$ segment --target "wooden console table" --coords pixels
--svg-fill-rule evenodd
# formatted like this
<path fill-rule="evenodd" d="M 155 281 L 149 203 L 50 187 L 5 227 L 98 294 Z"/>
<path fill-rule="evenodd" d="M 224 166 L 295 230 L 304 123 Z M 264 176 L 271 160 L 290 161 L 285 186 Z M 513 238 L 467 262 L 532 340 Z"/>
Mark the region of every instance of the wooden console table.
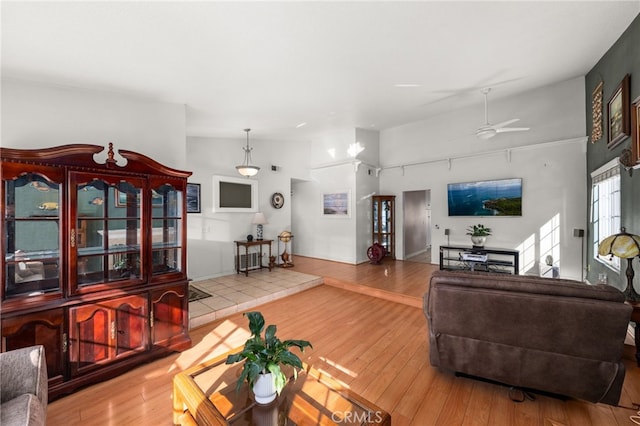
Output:
<path fill-rule="evenodd" d="M 508 249 L 493 249 L 484 247 L 480 248 L 465 246 L 440 246 L 439 269 L 458 270 L 469 270 L 493 272 L 502 272 L 515 274 L 519 274 L 519 251 Z"/>
<path fill-rule="evenodd" d="M 262 246 L 267 245 L 269 249 L 269 260 L 272 256 L 272 244 L 273 240 L 257 240 L 251 241 L 244 240 L 240 241 L 234 241 L 236 245 L 236 273 L 244 272 L 246 276 L 248 276 L 249 268 L 248 256 L 250 247 L 257 246 L 259 247 L 260 252 L 258 256 L 259 258 L 259 269 L 268 268 L 271 272 L 271 262 L 268 263 L 268 266 L 263 265 L 262 258 Z M 244 247 L 245 249 L 244 253 L 246 258 L 244 270 L 241 270 L 240 253 L 240 247 Z"/>

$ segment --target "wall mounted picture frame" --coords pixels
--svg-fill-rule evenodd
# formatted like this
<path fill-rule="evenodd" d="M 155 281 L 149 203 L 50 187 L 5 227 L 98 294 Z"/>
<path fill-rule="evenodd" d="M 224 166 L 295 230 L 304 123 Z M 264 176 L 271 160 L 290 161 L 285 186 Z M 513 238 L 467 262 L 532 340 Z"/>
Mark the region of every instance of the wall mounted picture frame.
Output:
<path fill-rule="evenodd" d="M 462 216 L 481 216 L 488 217 L 499 216 L 503 217 L 514 216 L 522 216 L 522 205 L 523 183 L 522 177 L 502 179 L 453 183 L 447 184 L 448 213 L 449 217 Z"/>
<path fill-rule="evenodd" d="M 187 183 L 186 190 L 186 199 L 187 213 L 201 213 L 201 184 L 195 183 Z"/>
<path fill-rule="evenodd" d="M 631 120 L 632 142 L 632 159 L 635 165 L 640 164 L 640 96 L 633 101 L 631 112 Z"/>
<path fill-rule="evenodd" d="M 594 143 L 598 142 L 602 138 L 603 132 L 603 90 L 604 82 L 600 81 L 592 93 L 592 127 L 591 142 Z"/>
<path fill-rule="evenodd" d="M 607 147 L 610 149 L 616 146 L 630 135 L 630 125 L 629 120 L 630 116 L 629 105 L 630 75 L 626 74 L 623 79 L 617 87 L 610 99 L 607 105 L 608 140 Z"/>
<path fill-rule="evenodd" d="M 127 195 L 126 193 L 122 192 L 117 189 L 115 189 L 115 207 L 126 207 L 127 203 L 126 197 Z M 141 198 L 137 197 L 137 205 L 141 204 L 140 203 L 140 199 Z"/>
<path fill-rule="evenodd" d="M 349 191 L 342 191 L 344 192 L 326 193 L 322 193 L 322 202 L 323 216 L 327 217 L 342 218 L 349 218 L 351 213 L 350 204 L 350 196 Z"/>

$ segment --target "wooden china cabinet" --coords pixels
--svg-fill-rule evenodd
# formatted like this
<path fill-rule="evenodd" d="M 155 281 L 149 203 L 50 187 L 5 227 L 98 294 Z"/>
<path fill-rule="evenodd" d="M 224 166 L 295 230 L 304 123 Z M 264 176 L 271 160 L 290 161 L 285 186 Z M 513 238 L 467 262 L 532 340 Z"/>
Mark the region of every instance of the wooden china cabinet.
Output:
<path fill-rule="evenodd" d="M 372 241 L 381 245 L 385 248 L 385 256 L 389 256 L 391 259 L 395 259 L 395 196 L 389 195 L 374 195 L 372 198 Z"/>
<path fill-rule="evenodd" d="M 75 144 L 37 150 L 27 150 L 0 148 L 1 169 L 0 212 L 2 223 L 2 249 L 0 279 L 2 352 L 39 343 L 45 346 L 49 379 L 49 398 L 54 399 L 81 386 L 114 376 L 148 360 L 190 347 L 191 343 L 188 333 L 188 280 L 186 274 L 186 182 L 191 173 L 167 167 L 141 154 L 124 150 L 117 151 L 127 162 L 118 166 L 111 143 L 104 163 L 95 162 L 94 156 L 105 150 L 100 145 Z"/>

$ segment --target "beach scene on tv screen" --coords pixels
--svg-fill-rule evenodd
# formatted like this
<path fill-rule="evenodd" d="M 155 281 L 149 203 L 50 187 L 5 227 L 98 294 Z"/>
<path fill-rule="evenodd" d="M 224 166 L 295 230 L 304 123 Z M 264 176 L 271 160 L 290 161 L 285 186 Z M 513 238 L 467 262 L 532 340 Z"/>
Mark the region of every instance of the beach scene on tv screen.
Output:
<path fill-rule="evenodd" d="M 514 179 L 508 179 L 460 183 L 448 184 L 448 200 L 449 216 L 522 216 L 522 179 L 516 178 Z"/>

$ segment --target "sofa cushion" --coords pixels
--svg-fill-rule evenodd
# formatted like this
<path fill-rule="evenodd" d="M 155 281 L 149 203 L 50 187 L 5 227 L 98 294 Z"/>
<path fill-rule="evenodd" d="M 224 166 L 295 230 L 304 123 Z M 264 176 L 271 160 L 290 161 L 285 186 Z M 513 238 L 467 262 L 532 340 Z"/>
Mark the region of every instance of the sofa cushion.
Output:
<path fill-rule="evenodd" d="M 46 425 L 46 412 L 44 407 L 38 398 L 32 394 L 24 394 L 1 404 L 0 410 L 0 425 L 6 426 Z"/>
<path fill-rule="evenodd" d="M 440 333 L 454 335 L 536 350 L 562 353 L 572 356 L 588 358 L 617 363 L 620 359 L 631 308 L 623 305 L 624 295 L 618 290 L 609 286 L 594 286 L 574 281 L 498 274 L 446 272 L 433 274 L 431 283 L 440 289 L 430 302 L 439 304 L 439 316 L 432 319 L 432 327 Z"/>
<path fill-rule="evenodd" d="M 432 280 L 444 279 L 447 283 L 470 287 L 490 288 L 498 290 L 521 293 L 550 295 L 555 296 L 575 297 L 586 299 L 604 300 L 621 303 L 625 301 L 624 293 L 611 286 L 602 284 L 592 285 L 577 281 L 567 279 L 543 278 L 535 276 L 517 275 L 471 271 L 435 271 L 432 275 Z"/>

